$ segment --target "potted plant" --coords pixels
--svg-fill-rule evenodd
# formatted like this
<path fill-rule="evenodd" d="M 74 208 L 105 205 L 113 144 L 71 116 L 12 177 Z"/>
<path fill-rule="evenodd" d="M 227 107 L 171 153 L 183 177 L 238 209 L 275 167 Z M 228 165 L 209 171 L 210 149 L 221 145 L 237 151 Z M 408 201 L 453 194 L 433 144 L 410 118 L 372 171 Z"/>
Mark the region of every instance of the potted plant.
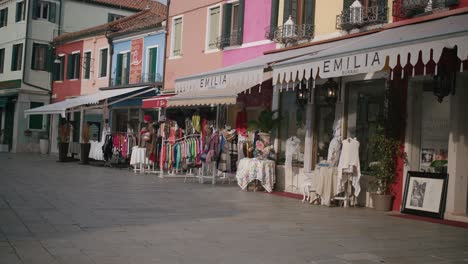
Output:
<path fill-rule="evenodd" d="M 47 131 L 43 131 L 39 133 L 40 145 L 40 151 L 42 155 L 48 154 L 49 144 L 49 138 L 48 133 Z"/>
<path fill-rule="evenodd" d="M 67 160 L 68 150 L 70 138 L 70 134 L 71 128 L 70 124 L 66 123 L 59 125 L 59 135 L 58 139 L 59 155 L 59 160 L 60 162 L 64 162 Z"/>
<path fill-rule="evenodd" d="M 373 178 L 370 183 L 370 187 L 373 193 L 372 196 L 373 204 L 375 209 L 381 211 L 390 211 L 392 207 L 392 203 L 394 197 L 391 192 L 392 185 L 395 181 L 395 176 L 397 172 L 397 162 L 399 158 L 405 158 L 405 154 L 400 150 L 400 141 L 386 136 L 382 127 L 377 128 L 377 134 L 372 138 L 373 150 L 373 154 L 376 161 L 371 164 L 369 168 Z"/>
<path fill-rule="evenodd" d="M 275 114 L 279 111 L 271 111 L 265 110 L 260 113 L 258 120 L 252 120 L 248 122 L 248 130 L 251 131 L 259 131 L 258 135 L 262 141 L 266 143 L 270 143 L 271 132 L 280 125 L 280 122 L 281 118 L 279 117 L 275 117 Z"/>
<path fill-rule="evenodd" d="M 81 149 L 80 153 L 81 157 L 80 160 L 82 161 L 79 163 L 84 164 L 89 164 L 89 154 L 91 145 L 90 142 L 90 127 L 88 124 L 84 124 L 83 126 L 81 135 L 82 141 L 80 145 Z"/>

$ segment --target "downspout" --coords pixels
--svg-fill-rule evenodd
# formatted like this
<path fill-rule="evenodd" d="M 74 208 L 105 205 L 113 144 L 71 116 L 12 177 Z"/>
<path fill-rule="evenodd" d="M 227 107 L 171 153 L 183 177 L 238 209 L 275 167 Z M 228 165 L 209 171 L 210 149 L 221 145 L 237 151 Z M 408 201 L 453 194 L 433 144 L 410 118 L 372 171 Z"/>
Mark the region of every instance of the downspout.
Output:
<path fill-rule="evenodd" d="M 43 91 L 46 91 L 49 95 L 51 94 L 51 90 L 32 84 L 26 81 L 26 76 L 27 58 L 27 54 L 29 41 L 30 25 L 30 14 L 32 17 L 32 11 L 33 13 L 32 6 L 32 1 L 34 0 L 29 0 L 28 3 L 28 10 L 31 10 L 26 17 L 26 35 L 24 47 L 23 62 L 23 66 L 22 79 L 23 83 L 27 85 Z"/>
<path fill-rule="evenodd" d="M 112 43 L 112 38 L 107 34 L 110 32 L 112 32 L 112 30 L 108 28 L 107 30 L 106 28 L 105 36 L 107 40 L 109 47 L 109 52 L 110 56 L 109 61 L 109 74 L 108 87 L 111 87 L 112 85 L 112 73 L 113 57 L 114 51 Z"/>
<path fill-rule="evenodd" d="M 163 73 L 162 88 L 163 92 L 165 90 L 164 83 L 165 85 L 166 71 L 166 65 L 167 57 L 166 59 L 167 54 L 166 53 L 167 49 L 168 41 L 169 34 L 168 33 L 169 17 L 171 0 L 167 0 L 167 5 L 166 18 L 165 43 L 164 52 L 163 69 Z"/>

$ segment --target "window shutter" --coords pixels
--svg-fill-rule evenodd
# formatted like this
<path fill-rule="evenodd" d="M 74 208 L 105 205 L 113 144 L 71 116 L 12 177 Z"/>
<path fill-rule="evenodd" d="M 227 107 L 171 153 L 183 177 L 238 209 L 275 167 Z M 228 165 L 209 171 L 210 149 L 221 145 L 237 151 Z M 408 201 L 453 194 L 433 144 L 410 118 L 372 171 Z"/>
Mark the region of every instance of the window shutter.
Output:
<path fill-rule="evenodd" d="M 37 52 L 37 45 L 35 42 L 33 45 L 32 59 L 31 64 L 31 69 L 36 70 L 36 66 L 37 58 L 36 60 Z"/>
<path fill-rule="evenodd" d="M 67 57 L 67 79 L 72 79 L 73 75 L 73 67 L 74 63 L 73 62 L 73 58 L 74 58 L 72 54 L 69 54 Z"/>
<path fill-rule="evenodd" d="M 13 45 L 12 53 L 11 70 L 11 71 L 15 71 L 17 66 L 16 64 L 17 60 L 18 51 L 16 50 L 18 50 L 18 46 L 17 45 Z"/>
<path fill-rule="evenodd" d="M 270 28 L 269 39 L 273 39 L 274 35 L 274 32 L 278 26 L 279 0 L 272 0 L 272 4 L 270 22 Z"/>
<path fill-rule="evenodd" d="M 245 0 L 239 0 L 239 4 L 238 23 L 238 27 L 237 32 L 238 30 L 238 34 L 237 38 L 238 40 L 237 44 L 240 45 L 243 43 L 243 36 L 244 20 L 245 4 Z"/>
<path fill-rule="evenodd" d="M 56 9 L 57 5 L 54 3 L 49 3 L 50 11 L 49 17 L 49 21 L 53 23 L 56 23 Z"/>
<path fill-rule="evenodd" d="M 3 9 L 4 13 L 4 23 L 5 21 L 4 26 L 6 26 L 8 25 L 8 8 L 4 8 L 6 9 Z"/>
<path fill-rule="evenodd" d="M 231 22 L 232 8 L 232 4 L 225 4 L 223 7 L 223 14 L 222 33 L 222 40 L 221 47 L 223 48 L 229 45 L 230 43 L 229 38 L 230 40 L 231 28 Z"/>
<path fill-rule="evenodd" d="M 91 54 L 90 52 L 86 52 L 84 58 L 86 60 L 85 62 L 85 66 L 84 79 L 89 79 L 90 77 L 91 58 Z"/>
<path fill-rule="evenodd" d="M 123 54 L 119 54 L 117 55 L 116 72 L 116 79 L 115 84 L 118 85 L 122 84 L 122 69 L 123 63 L 122 65 L 123 59 Z"/>
<path fill-rule="evenodd" d="M 149 51 L 149 60 L 150 58 L 148 73 L 148 81 L 154 82 L 157 81 L 156 71 L 157 72 L 156 66 L 157 60 L 157 48 L 151 48 Z"/>
<path fill-rule="evenodd" d="M 284 0 L 283 19 L 283 24 L 287 21 L 290 15 L 292 15 L 292 1 L 290 0 Z"/>
<path fill-rule="evenodd" d="M 105 50 L 101 50 L 101 62 L 100 77 L 106 77 L 107 75 L 107 65 L 108 49 L 103 49 Z"/>
<path fill-rule="evenodd" d="M 32 17 L 33 19 L 37 19 L 37 3 L 38 5 L 37 1 L 39 0 L 31 0 L 32 2 Z"/>
<path fill-rule="evenodd" d="M 22 9 L 21 6 L 23 3 L 24 2 L 17 2 L 16 5 L 16 9 L 15 22 L 21 21 L 21 12 L 22 14 L 21 9 Z"/>
<path fill-rule="evenodd" d="M 125 84 L 129 84 L 130 76 L 130 72 L 131 58 L 131 54 L 129 51 L 127 54 L 127 59 L 126 64 L 127 68 L 126 69 L 126 75 Z"/>
<path fill-rule="evenodd" d="M 81 62 L 80 53 L 76 54 L 75 55 L 75 59 L 77 62 L 78 63 L 74 65 L 77 65 L 77 70 L 76 68 L 77 74 L 76 79 L 80 79 L 81 66 L 82 65 Z"/>
<path fill-rule="evenodd" d="M 312 25 L 316 24 L 315 23 L 315 0 L 304 0 L 304 15 L 303 24 Z"/>

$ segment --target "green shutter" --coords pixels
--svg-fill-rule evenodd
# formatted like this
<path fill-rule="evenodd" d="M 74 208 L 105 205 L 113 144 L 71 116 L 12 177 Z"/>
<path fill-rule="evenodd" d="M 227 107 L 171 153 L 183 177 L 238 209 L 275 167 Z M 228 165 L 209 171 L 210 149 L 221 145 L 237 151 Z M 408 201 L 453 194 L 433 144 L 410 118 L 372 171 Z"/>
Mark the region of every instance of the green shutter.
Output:
<path fill-rule="evenodd" d="M 272 0 L 271 14 L 270 21 L 270 30 L 269 39 L 273 39 L 274 35 L 274 32 L 278 26 L 279 5 L 279 0 Z"/>
<path fill-rule="evenodd" d="M 34 129 L 39 130 L 43 129 L 43 115 L 31 115 L 29 118 L 29 129 Z M 38 102 L 31 102 L 30 105 L 30 109 L 33 109 L 39 107 L 44 106 L 44 103 Z"/>
<path fill-rule="evenodd" d="M 354 0 L 344 0 L 343 3 L 343 9 L 346 9 L 351 8 L 349 7 L 353 4 Z"/>
<path fill-rule="evenodd" d="M 37 1 L 39 0 L 31 0 L 32 4 L 32 17 L 33 19 L 37 19 Z"/>
<path fill-rule="evenodd" d="M 388 1 L 386 0 L 377 0 L 377 6 L 379 13 L 378 11 L 377 15 L 383 15 L 384 17 L 379 18 L 379 20 L 386 21 L 388 20 Z M 384 11 L 385 10 L 387 12 L 380 12 L 380 10 Z"/>
<path fill-rule="evenodd" d="M 16 9 L 15 22 L 21 21 L 21 6 L 23 2 L 17 2 L 16 5 Z"/>
<path fill-rule="evenodd" d="M 244 22 L 245 4 L 245 0 L 239 0 L 238 20 L 238 26 L 237 30 L 238 34 L 238 40 L 237 44 L 240 45 L 243 43 L 243 34 Z"/>
<path fill-rule="evenodd" d="M 67 79 L 72 79 L 73 77 L 73 55 L 71 54 L 70 53 L 67 57 Z"/>
<path fill-rule="evenodd" d="M 53 23 L 56 23 L 56 6 L 58 6 L 54 3 L 49 3 L 50 10 L 49 17 L 49 21 Z"/>
<path fill-rule="evenodd" d="M 148 77 L 148 81 L 153 82 L 157 81 L 157 71 L 156 67 L 157 63 L 157 48 L 151 48 L 149 51 L 149 62 Z"/>
<path fill-rule="evenodd" d="M 315 23 L 315 0 L 304 0 L 304 13 L 303 24 L 314 25 Z"/>
<path fill-rule="evenodd" d="M 81 73 L 80 75 L 82 66 L 81 62 L 80 53 L 77 54 L 75 54 L 75 60 L 78 60 L 77 66 L 78 64 L 78 66 L 76 79 L 80 79 Z"/>
<path fill-rule="evenodd" d="M 287 21 L 290 15 L 292 15 L 292 1 L 290 0 L 284 0 L 283 18 L 283 24 Z"/>
<path fill-rule="evenodd" d="M 116 72 L 116 79 L 115 84 L 117 85 L 121 85 L 122 83 L 122 76 L 123 58 L 123 54 L 119 54 L 117 55 Z"/>
<path fill-rule="evenodd" d="M 31 64 L 31 69 L 36 70 L 36 58 L 37 46 L 38 46 L 35 42 L 33 45 L 32 57 Z"/>
<path fill-rule="evenodd" d="M 108 49 L 103 49 L 105 50 L 101 50 L 101 62 L 100 77 L 106 77 L 107 75 L 107 65 Z"/>
<path fill-rule="evenodd" d="M 229 38 L 230 40 L 231 28 L 231 22 L 232 8 L 232 4 L 225 4 L 223 8 L 223 14 L 222 33 L 222 41 L 221 46 L 224 47 L 229 46 L 230 43 Z"/>
<path fill-rule="evenodd" d="M 12 52 L 11 69 L 11 71 L 15 71 L 17 67 L 17 64 L 16 66 L 18 51 L 17 53 L 18 47 L 17 45 L 13 45 Z"/>
<path fill-rule="evenodd" d="M 126 64 L 127 68 L 126 69 L 126 75 L 125 84 L 129 84 L 130 76 L 130 72 L 131 58 L 131 54 L 129 51 L 127 54 L 127 59 Z"/>
<path fill-rule="evenodd" d="M 85 62 L 85 70 L 84 77 L 85 79 L 89 79 L 90 77 L 91 58 L 91 52 L 86 52 L 84 57 L 86 61 Z"/>

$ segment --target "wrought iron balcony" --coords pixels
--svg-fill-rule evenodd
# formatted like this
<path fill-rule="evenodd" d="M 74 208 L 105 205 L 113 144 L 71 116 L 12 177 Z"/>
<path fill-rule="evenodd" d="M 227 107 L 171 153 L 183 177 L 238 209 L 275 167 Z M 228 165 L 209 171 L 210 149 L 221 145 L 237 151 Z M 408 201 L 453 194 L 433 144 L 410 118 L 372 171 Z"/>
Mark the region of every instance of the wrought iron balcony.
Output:
<path fill-rule="evenodd" d="M 354 28 L 358 28 L 375 24 L 379 24 L 386 23 L 388 18 L 388 8 L 385 6 L 373 6 L 369 7 L 350 7 L 343 10 L 341 14 L 336 17 L 336 29 L 349 30 Z"/>
<path fill-rule="evenodd" d="M 217 43 L 217 47 L 220 49 L 222 49 L 226 47 L 234 46 L 238 46 L 242 44 L 242 32 L 240 31 L 234 30 L 236 31 L 232 31 L 230 35 L 226 36 L 222 36 L 218 38 Z"/>
<path fill-rule="evenodd" d="M 161 82 L 163 81 L 162 75 L 158 73 L 154 74 L 145 74 L 141 76 L 139 76 L 137 81 L 133 80 L 135 79 L 129 80 L 131 79 L 124 76 L 122 77 L 115 77 L 111 79 L 111 86 L 124 86 L 130 84 L 149 84 Z"/>
<path fill-rule="evenodd" d="M 296 43 L 302 40 L 311 40 L 314 36 L 314 25 L 308 24 L 294 25 L 289 25 L 285 24 L 285 25 L 278 27 L 267 27 L 266 30 L 265 37 L 274 41 L 278 43 L 285 44 L 289 44 Z"/>
<path fill-rule="evenodd" d="M 393 16 L 401 18 L 408 18 L 420 15 L 429 14 L 434 11 L 447 8 L 458 4 L 460 0 L 393 0 Z"/>

